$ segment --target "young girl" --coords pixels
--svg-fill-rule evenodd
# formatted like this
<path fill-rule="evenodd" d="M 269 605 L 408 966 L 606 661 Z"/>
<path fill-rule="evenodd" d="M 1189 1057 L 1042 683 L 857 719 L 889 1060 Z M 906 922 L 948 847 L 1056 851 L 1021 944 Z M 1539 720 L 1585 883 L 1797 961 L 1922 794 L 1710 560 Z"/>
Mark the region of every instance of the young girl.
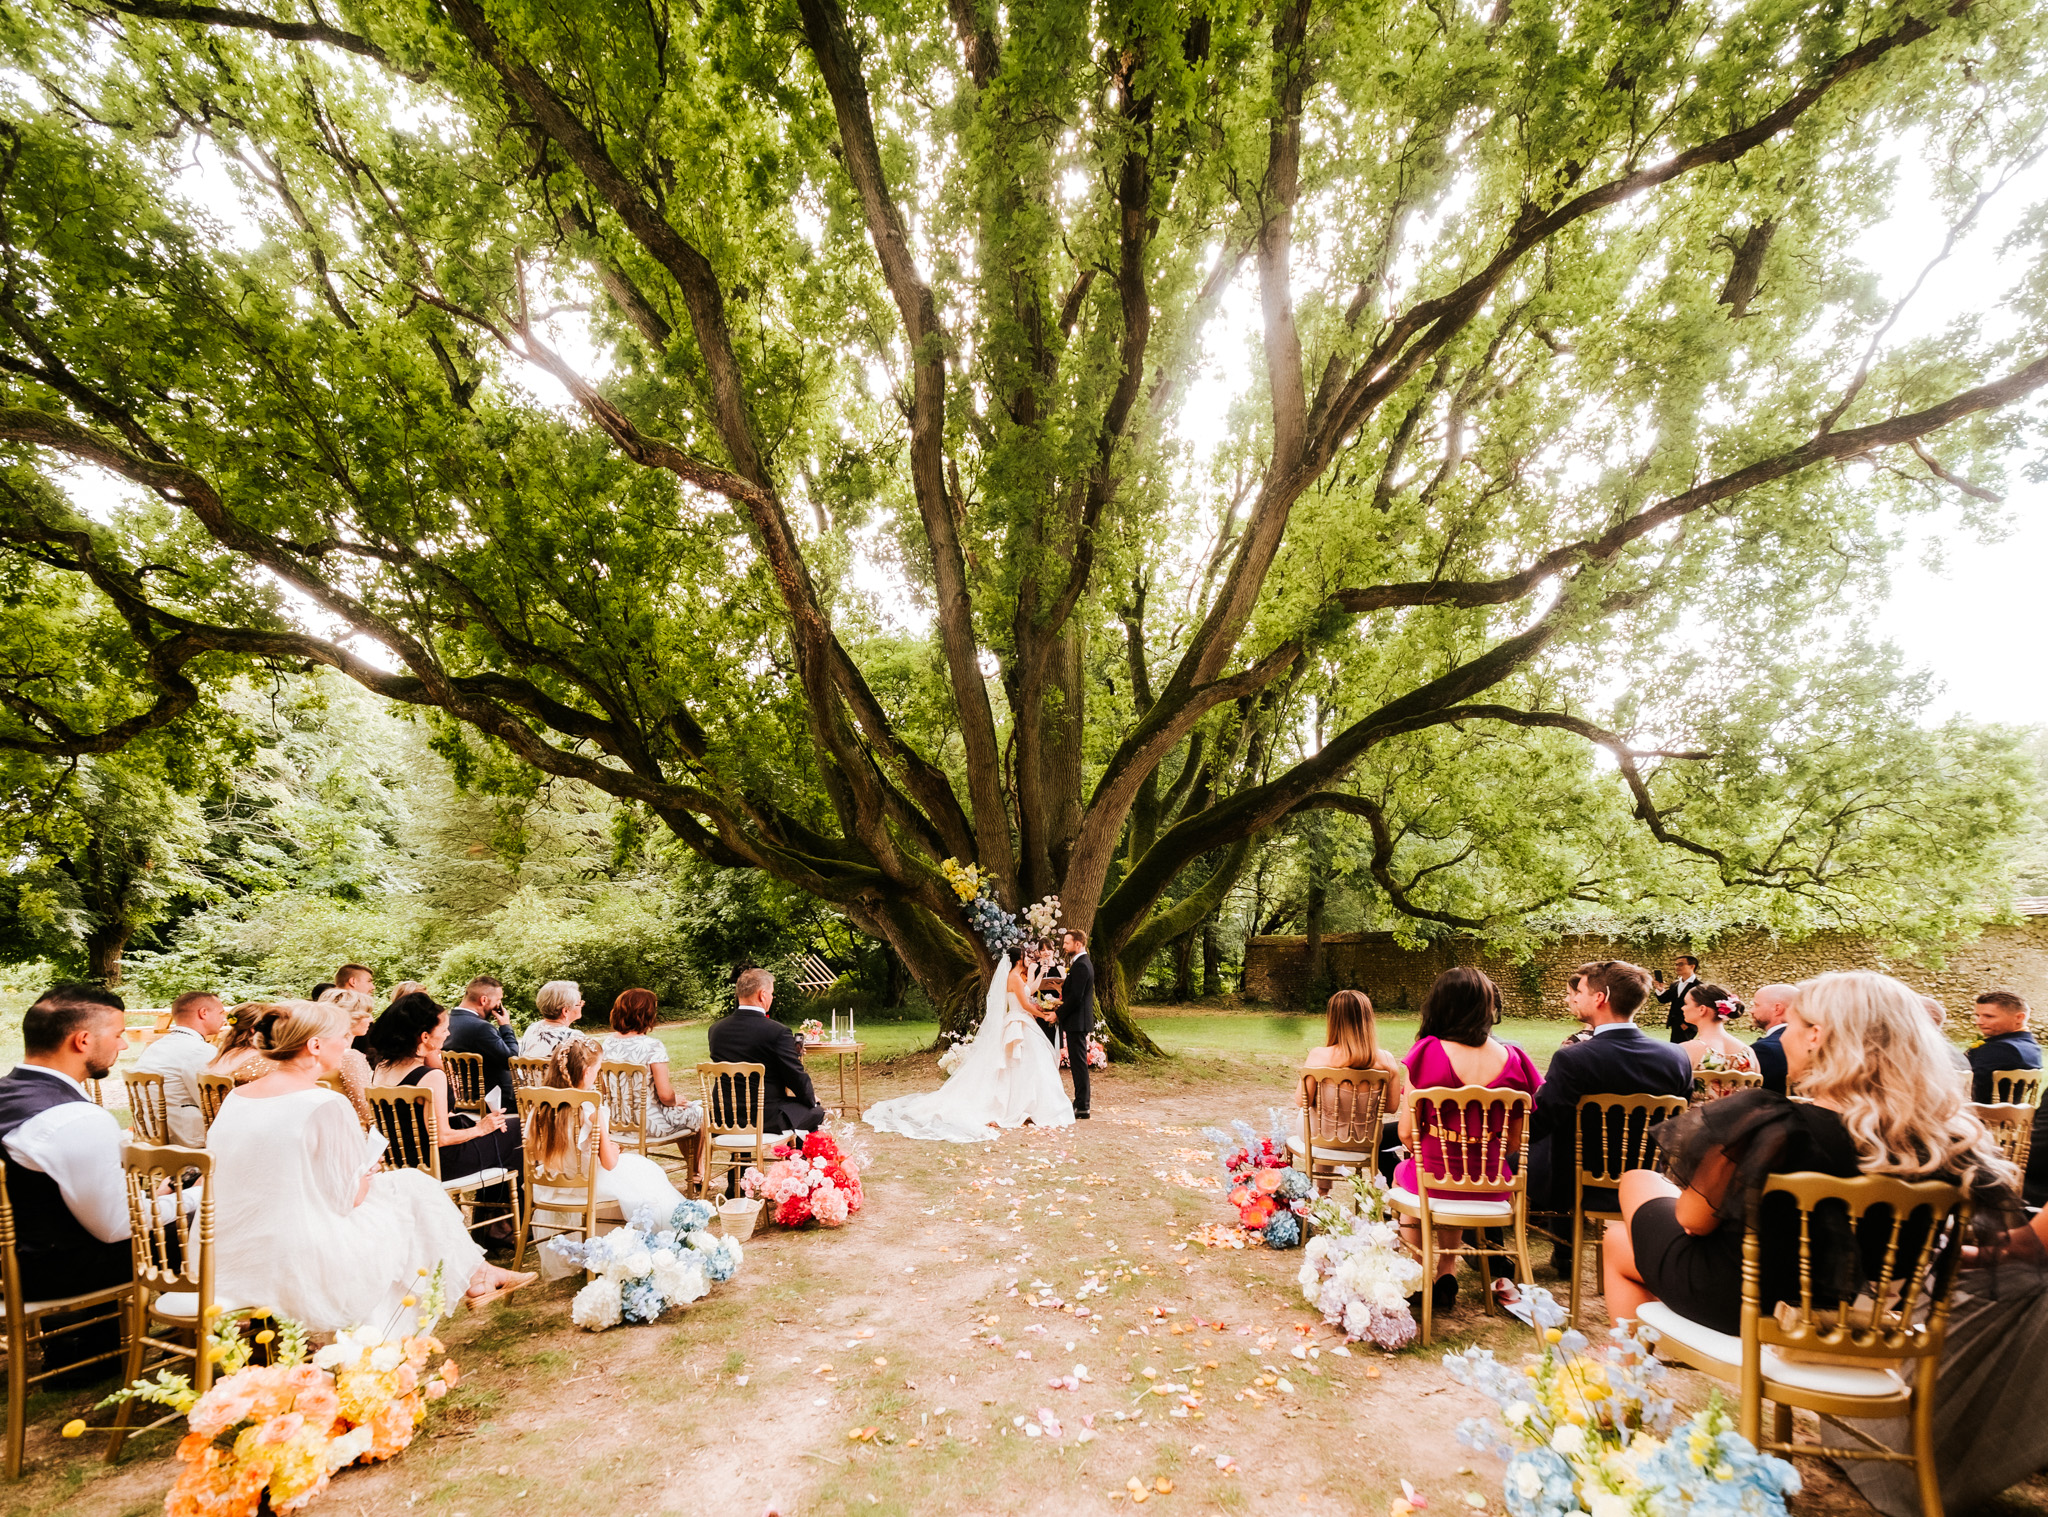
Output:
<path fill-rule="evenodd" d="M 608 1109 L 601 1103 L 597 1108 L 597 1201 L 614 1204 L 629 1223 L 642 1209 L 652 1209 L 658 1221 L 667 1217 L 683 1199 L 656 1161 L 640 1154 L 623 1152 L 610 1134 Z M 573 1120 L 564 1108 L 535 1108 L 527 1137 L 537 1169 L 557 1172 L 576 1169 L 573 1152 L 590 1140 L 588 1108 Z M 594 1040 L 574 1035 L 551 1053 L 543 1084 L 551 1089 L 597 1090 L 605 1050 Z"/>

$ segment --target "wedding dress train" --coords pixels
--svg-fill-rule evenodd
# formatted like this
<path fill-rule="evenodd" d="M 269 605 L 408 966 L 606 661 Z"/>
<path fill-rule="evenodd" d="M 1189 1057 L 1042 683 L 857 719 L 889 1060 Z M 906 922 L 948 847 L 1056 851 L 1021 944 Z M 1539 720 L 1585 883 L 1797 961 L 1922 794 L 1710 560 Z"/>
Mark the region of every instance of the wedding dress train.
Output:
<path fill-rule="evenodd" d="M 864 1112 L 864 1119 L 876 1129 L 918 1139 L 977 1143 L 1029 1121 L 1041 1127 L 1066 1127 L 1074 1122 L 1074 1109 L 1062 1082 L 1055 1051 L 1019 998 L 1007 988 L 1011 962 L 1006 954 L 996 968 L 981 1026 L 954 1073 L 939 1090 L 880 1102 Z"/>

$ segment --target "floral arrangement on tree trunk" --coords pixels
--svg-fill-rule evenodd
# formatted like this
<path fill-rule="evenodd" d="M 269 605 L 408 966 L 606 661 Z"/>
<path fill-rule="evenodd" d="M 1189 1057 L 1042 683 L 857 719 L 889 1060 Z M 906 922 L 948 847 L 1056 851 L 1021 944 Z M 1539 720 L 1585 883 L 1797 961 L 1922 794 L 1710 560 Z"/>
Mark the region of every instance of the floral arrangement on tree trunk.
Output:
<path fill-rule="evenodd" d="M 1278 1112 L 1269 1112 L 1270 1134 L 1262 1136 L 1246 1122 L 1234 1121 L 1230 1134 L 1215 1128 L 1205 1129 L 1203 1135 L 1214 1145 L 1229 1186 L 1228 1200 L 1237 1209 L 1242 1226 L 1270 1248 L 1292 1248 L 1301 1245 L 1313 1187 L 1308 1175 L 1292 1167 Z"/>
<path fill-rule="evenodd" d="M 1092 1032 L 1086 1038 L 1086 1061 L 1089 1068 L 1105 1068 L 1109 1061 L 1106 1047 L 1101 1038 Z M 1059 1051 L 1059 1067 L 1064 1068 L 1070 1067 L 1069 1051 L 1071 1042 L 1062 1041 Z"/>
<path fill-rule="evenodd" d="M 667 1217 L 657 1218 L 652 1208 L 642 1208 L 628 1226 L 581 1241 L 553 1238 L 544 1247 L 570 1268 L 582 1268 L 593 1275 L 571 1302 L 571 1322 L 589 1331 L 601 1331 L 625 1322 L 651 1323 L 672 1307 L 689 1304 L 707 1294 L 711 1285 L 732 1279 L 743 1261 L 743 1251 L 736 1239 L 713 1236 L 707 1229 L 715 1210 L 709 1201 L 684 1200 Z"/>
<path fill-rule="evenodd" d="M 1418 1329 L 1406 1299 L 1421 1279 L 1422 1267 L 1402 1249 L 1398 1225 L 1386 1200 L 1387 1184 L 1376 1172 L 1360 1170 L 1341 1183 L 1346 1188 L 1313 1203 L 1309 1214 L 1317 1235 L 1307 1243 L 1304 1263 L 1297 1277 L 1306 1300 L 1353 1340 L 1368 1340 L 1388 1352 L 1405 1347 L 1415 1339 Z"/>
<path fill-rule="evenodd" d="M 836 1228 L 861 1209 L 864 1200 L 856 1159 L 844 1153 L 830 1134 L 821 1131 L 805 1134 L 800 1145 L 782 1144 L 772 1149 L 773 1161 L 765 1171 L 751 1166 L 740 1179 L 744 1195 L 769 1202 L 774 1222 L 795 1229 L 815 1223 Z"/>
<path fill-rule="evenodd" d="M 1761 1453 L 1738 1433 L 1716 1393 L 1705 1409 L 1662 1437 L 1676 1416 L 1672 1401 L 1659 1388 L 1664 1369 L 1648 1354 L 1653 1335 L 1616 1331 L 1614 1344 L 1593 1356 L 1584 1335 L 1564 1327 L 1569 1317 L 1545 1289 L 1527 1287 L 1510 1311 L 1540 1330 L 1543 1347 L 1518 1369 L 1497 1362 L 1490 1350 L 1476 1349 L 1444 1356 L 1451 1377 L 1484 1393 L 1500 1405 L 1506 1436 L 1493 1423 L 1474 1419 L 1459 1427 L 1460 1442 L 1507 1458 L 1503 1495 L 1509 1517 L 1710 1517 L 1786 1517 L 1786 1497 L 1800 1490 L 1800 1478 L 1789 1462 Z"/>
<path fill-rule="evenodd" d="M 164 1500 L 166 1517 L 253 1517 L 264 1506 L 278 1514 L 300 1511 L 325 1492 L 333 1474 L 352 1464 L 388 1460 L 410 1445 L 432 1402 L 458 1383 L 458 1367 L 446 1357 L 431 1371 L 428 1365 L 445 1351 L 429 1331 L 443 1314 L 443 1285 L 438 1267 L 415 1294 L 404 1297 L 399 1317 L 381 1332 L 363 1326 L 339 1333 L 332 1345 L 308 1356 L 308 1335 L 299 1324 L 261 1311 L 216 1312 L 204 1337 L 217 1374 L 203 1396 L 195 1392 L 188 1377 L 163 1371 L 101 1402 L 145 1401 L 165 1405 L 184 1415 L 189 1429 L 175 1451 L 182 1470 Z M 274 1325 L 245 1333 L 252 1319 L 274 1319 Z M 265 1354 L 271 1363 L 251 1364 Z"/>

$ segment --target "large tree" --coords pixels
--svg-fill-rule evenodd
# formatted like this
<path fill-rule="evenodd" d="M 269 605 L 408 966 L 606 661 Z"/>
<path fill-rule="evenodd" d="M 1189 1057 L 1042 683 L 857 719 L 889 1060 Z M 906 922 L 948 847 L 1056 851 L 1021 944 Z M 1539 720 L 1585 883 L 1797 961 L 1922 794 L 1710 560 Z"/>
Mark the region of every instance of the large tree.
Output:
<path fill-rule="evenodd" d="M 1213 914 L 1258 836 L 1308 807 L 1372 814 L 1360 763 L 1426 737 L 1534 727 L 1608 750 L 1639 821 L 1717 886 L 1829 889 L 1825 843 L 1754 849 L 1683 772 L 1718 762 L 1684 717 L 1724 693 L 1706 670 L 1682 705 L 1655 691 L 1689 645 L 1786 649 L 1869 579 L 1887 502 L 1987 496 L 2048 365 L 2040 272 L 2015 293 L 2005 330 L 1896 344 L 1854 241 L 1889 212 L 1902 150 L 1927 164 L 1929 208 L 1965 233 L 1989 195 L 2039 151 L 2043 12 L 1984 0 L 1402 3 L 885 5 L 850 14 L 837 0 L 660 1 L 274 0 L 267 11 L 166 0 L 29 0 L 5 12 L 0 120 L 0 540 L 92 584 L 134 639 L 118 709 L 73 707 L 48 669 L 4 671 L 5 744 L 49 757 L 106 752 L 191 710 L 194 674 L 242 659 L 323 665 L 479 734 L 512 760 L 643 806 L 710 861 L 773 872 L 887 941 L 943 1004 L 989 966 L 937 866 L 971 860 L 1012 907 L 1053 891 L 1095 938 L 1113 1033 L 1147 1047 L 1122 1011 L 1123 971 Z M 147 509 L 80 511 L 58 497 L 80 466 L 148 492 Z M 1186 409 L 1203 364 L 1250 375 L 1229 421 Z M 2038 220 L 2013 252 L 2038 261 Z"/>

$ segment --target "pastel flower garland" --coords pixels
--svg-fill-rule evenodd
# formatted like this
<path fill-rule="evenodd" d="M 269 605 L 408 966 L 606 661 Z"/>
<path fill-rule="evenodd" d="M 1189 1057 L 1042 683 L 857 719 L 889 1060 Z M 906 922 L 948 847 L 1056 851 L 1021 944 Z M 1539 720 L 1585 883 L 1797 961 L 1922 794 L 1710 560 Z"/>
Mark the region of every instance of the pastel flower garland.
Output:
<path fill-rule="evenodd" d="M 742 1264 L 745 1253 L 736 1239 L 712 1236 L 707 1227 L 715 1211 L 709 1202 L 685 1199 L 667 1217 L 657 1217 L 653 1208 L 643 1208 L 627 1227 L 581 1241 L 553 1238 L 545 1245 L 565 1263 L 594 1275 L 571 1302 L 571 1322 L 587 1331 L 603 1331 L 624 1322 L 651 1323 L 668 1310 L 703 1298 L 713 1284 L 731 1280 Z"/>

